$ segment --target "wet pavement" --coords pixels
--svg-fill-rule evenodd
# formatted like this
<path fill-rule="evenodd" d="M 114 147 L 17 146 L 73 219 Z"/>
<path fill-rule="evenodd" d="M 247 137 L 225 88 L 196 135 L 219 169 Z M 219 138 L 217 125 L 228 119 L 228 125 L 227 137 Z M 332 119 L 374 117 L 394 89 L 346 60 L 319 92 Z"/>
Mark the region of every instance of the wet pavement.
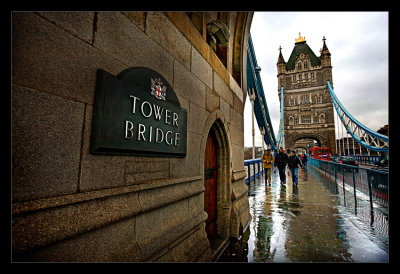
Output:
<path fill-rule="evenodd" d="M 388 221 L 387 208 L 376 205 L 371 209 L 368 196 L 358 193 L 354 197 L 353 188 L 346 185 L 344 191 L 341 183 L 336 184 L 309 166 L 307 171 L 299 170 L 299 183 L 297 187 L 292 186 L 291 177 L 287 175 L 286 185 L 280 185 L 278 171 L 272 174 L 272 186 L 265 186 L 263 175 L 250 184 L 248 195 L 252 219 L 248 228 L 239 240 L 232 240 L 217 262 L 372 262 L 388 262 Z"/>

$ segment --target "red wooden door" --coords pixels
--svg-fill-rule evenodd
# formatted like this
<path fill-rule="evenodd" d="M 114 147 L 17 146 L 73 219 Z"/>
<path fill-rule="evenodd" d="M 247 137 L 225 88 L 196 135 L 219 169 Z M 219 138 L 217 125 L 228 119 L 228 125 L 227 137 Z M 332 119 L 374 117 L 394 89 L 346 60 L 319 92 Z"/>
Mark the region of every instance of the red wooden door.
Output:
<path fill-rule="evenodd" d="M 217 164 L 216 143 L 215 139 L 212 133 L 210 132 L 207 139 L 206 146 L 204 168 L 204 182 L 205 186 L 204 201 L 204 210 L 208 213 L 208 218 L 206 221 L 206 232 L 209 239 L 212 239 L 216 237 L 217 227 L 216 223 L 217 217 Z"/>

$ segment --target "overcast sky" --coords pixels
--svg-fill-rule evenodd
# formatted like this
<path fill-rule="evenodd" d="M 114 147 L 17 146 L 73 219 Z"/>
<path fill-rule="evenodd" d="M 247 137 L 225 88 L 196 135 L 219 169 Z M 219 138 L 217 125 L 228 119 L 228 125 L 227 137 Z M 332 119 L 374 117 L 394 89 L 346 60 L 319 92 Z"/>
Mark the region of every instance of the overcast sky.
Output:
<path fill-rule="evenodd" d="M 261 68 L 261 78 L 273 128 L 276 135 L 279 128 L 279 121 L 280 111 L 278 93 L 277 68 L 276 64 L 279 56 L 279 46 L 281 46 L 284 59 L 287 63 L 300 32 L 314 53 L 319 57 L 323 43 L 322 38 L 326 37 L 326 44 L 331 54 L 332 78 L 335 93 L 342 104 L 358 121 L 375 131 L 388 123 L 388 12 L 255 12 L 250 30 L 258 63 Z M 244 142 L 247 147 L 252 146 L 251 127 L 251 105 L 247 97 L 245 107 Z M 261 134 L 256 129 L 256 146 L 261 146 Z"/>

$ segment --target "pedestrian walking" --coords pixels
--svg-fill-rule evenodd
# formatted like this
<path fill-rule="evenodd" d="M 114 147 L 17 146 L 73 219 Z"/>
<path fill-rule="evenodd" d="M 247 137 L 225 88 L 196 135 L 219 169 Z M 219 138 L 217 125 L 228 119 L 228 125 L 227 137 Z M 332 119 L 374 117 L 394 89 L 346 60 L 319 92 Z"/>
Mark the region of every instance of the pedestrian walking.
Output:
<path fill-rule="evenodd" d="M 280 146 L 279 151 L 275 158 L 275 166 L 279 167 L 278 168 L 281 184 L 285 184 L 286 183 L 286 179 L 285 170 L 287 164 L 288 158 L 288 156 L 284 151 L 283 147 L 281 147 Z"/>
<path fill-rule="evenodd" d="M 295 155 L 294 151 L 291 151 L 289 156 L 288 159 L 288 166 L 291 172 L 293 185 L 296 186 L 297 186 L 298 182 L 298 168 L 299 166 L 302 167 L 302 164 L 298 156 Z"/>
<path fill-rule="evenodd" d="M 271 185 L 271 175 L 272 165 L 274 162 L 274 157 L 271 153 L 271 149 L 267 149 L 264 153 L 261 159 L 261 160 L 263 163 L 264 170 L 265 176 L 265 184 L 267 184 Z"/>
<path fill-rule="evenodd" d="M 302 160 L 301 158 L 303 166 L 305 170 L 307 170 L 307 166 L 308 158 L 306 154 L 302 154 Z"/>

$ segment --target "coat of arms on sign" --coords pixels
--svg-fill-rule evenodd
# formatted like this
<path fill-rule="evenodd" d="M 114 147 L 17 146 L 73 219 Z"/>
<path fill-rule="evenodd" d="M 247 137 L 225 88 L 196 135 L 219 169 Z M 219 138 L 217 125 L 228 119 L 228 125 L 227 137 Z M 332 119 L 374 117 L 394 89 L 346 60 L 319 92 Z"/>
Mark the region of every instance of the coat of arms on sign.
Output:
<path fill-rule="evenodd" d="M 151 77 L 151 94 L 155 96 L 158 99 L 166 100 L 165 95 L 166 97 L 166 86 L 163 86 L 163 83 L 160 78 L 153 77 L 152 79 Z"/>

